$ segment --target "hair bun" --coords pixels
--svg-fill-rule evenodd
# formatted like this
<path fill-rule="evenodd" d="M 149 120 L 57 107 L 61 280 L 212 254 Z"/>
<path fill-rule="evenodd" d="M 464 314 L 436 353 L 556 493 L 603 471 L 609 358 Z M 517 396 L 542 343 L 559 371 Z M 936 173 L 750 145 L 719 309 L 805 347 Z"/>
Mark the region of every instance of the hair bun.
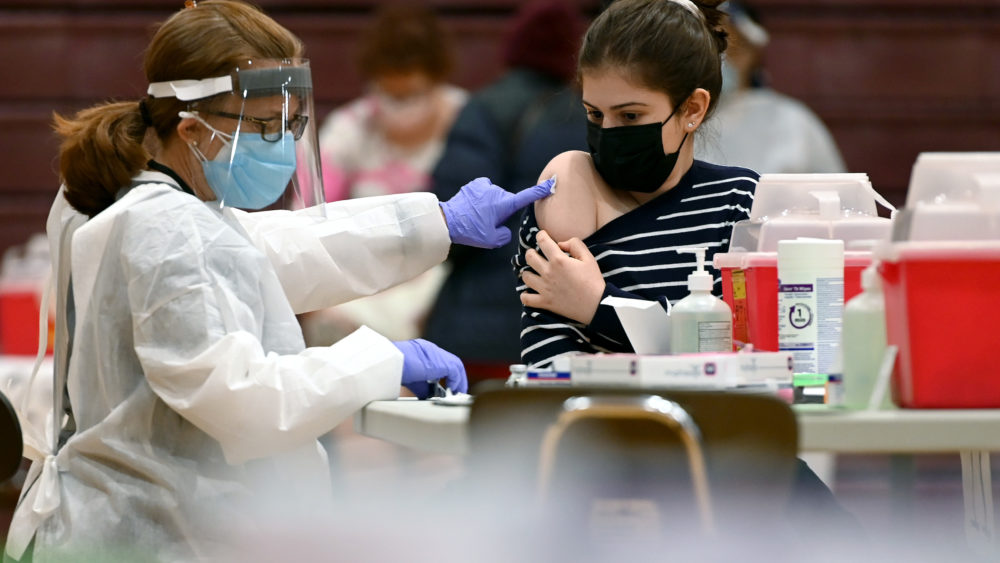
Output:
<path fill-rule="evenodd" d="M 709 0 L 705 1 L 691 0 L 701 11 L 704 17 L 706 24 L 713 34 L 718 50 L 720 54 L 726 50 L 728 43 L 728 34 L 723 25 L 728 17 L 727 13 L 718 8 L 724 3 L 724 0 Z"/>

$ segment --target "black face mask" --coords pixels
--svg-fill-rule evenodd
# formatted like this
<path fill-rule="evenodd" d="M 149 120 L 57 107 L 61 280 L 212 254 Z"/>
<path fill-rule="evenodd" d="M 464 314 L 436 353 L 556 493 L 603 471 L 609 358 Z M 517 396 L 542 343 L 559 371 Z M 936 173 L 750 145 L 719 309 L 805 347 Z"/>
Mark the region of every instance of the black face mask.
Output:
<path fill-rule="evenodd" d="M 664 183 L 674 169 L 680 150 L 687 136 L 686 132 L 676 152 L 664 154 L 661 132 L 663 126 L 673 117 L 680 105 L 679 104 L 663 123 L 605 128 L 588 120 L 587 125 L 587 140 L 596 170 L 611 187 L 616 189 L 646 193 L 654 192 Z"/>

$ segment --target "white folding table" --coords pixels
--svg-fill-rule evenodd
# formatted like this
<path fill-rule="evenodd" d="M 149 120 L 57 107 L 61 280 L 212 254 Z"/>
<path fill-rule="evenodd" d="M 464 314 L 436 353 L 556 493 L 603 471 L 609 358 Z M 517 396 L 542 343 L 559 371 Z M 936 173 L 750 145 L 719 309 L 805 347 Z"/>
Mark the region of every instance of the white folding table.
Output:
<path fill-rule="evenodd" d="M 799 428 L 799 449 L 803 452 L 904 454 L 957 453 L 961 455 L 966 533 L 970 546 L 983 553 L 992 553 L 996 545 L 989 452 L 1000 451 L 1000 409 L 964 410 L 919 410 L 849 411 L 817 405 L 795 405 Z M 363 408 L 355 417 L 355 429 L 362 434 L 423 451 L 463 455 L 468 451 L 467 425 L 469 406 L 449 406 L 411 399 L 400 399 L 393 401 L 375 401 Z"/>

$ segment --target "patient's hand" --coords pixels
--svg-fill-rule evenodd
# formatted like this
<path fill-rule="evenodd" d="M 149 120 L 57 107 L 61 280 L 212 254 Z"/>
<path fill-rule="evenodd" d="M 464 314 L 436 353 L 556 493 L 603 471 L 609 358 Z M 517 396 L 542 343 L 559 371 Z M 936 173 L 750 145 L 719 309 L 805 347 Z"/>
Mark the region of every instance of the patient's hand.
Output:
<path fill-rule="evenodd" d="M 537 293 L 522 292 L 520 297 L 523 305 L 546 310 L 588 325 L 596 311 L 605 288 L 605 283 L 597 262 L 584 243 L 578 237 L 557 244 L 544 229 L 537 233 L 536 240 L 543 255 L 532 249 L 527 250 L 525 257 L 527 264 L 538 274 L 525 270 L 522 274 L 522 279 L 526 285 Z"/>

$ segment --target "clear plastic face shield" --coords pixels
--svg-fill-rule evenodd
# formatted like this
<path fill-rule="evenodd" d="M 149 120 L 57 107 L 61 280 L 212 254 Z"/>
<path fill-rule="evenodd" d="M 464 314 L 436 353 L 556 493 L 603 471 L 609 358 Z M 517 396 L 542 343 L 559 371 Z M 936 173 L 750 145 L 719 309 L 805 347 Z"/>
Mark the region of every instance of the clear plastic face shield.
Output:
<path fill-rule="evenodd" d="M 242 64 L 230 75 L 206 79 L 154 83 L 150 85 L 149 94 L 155 97 L 173 96 L 190 103 L 188 111 L 181 112 L 180 117 L 196 119 L 212 133 L 208 143 L 188 144 L 202 167 L 207 183 L 222 206 L 248 210 L 269 209 L 304 210 L 300 213 L 324 216 L 324 198 L 310 68 L 306 60 L 255 59 Z"/>

